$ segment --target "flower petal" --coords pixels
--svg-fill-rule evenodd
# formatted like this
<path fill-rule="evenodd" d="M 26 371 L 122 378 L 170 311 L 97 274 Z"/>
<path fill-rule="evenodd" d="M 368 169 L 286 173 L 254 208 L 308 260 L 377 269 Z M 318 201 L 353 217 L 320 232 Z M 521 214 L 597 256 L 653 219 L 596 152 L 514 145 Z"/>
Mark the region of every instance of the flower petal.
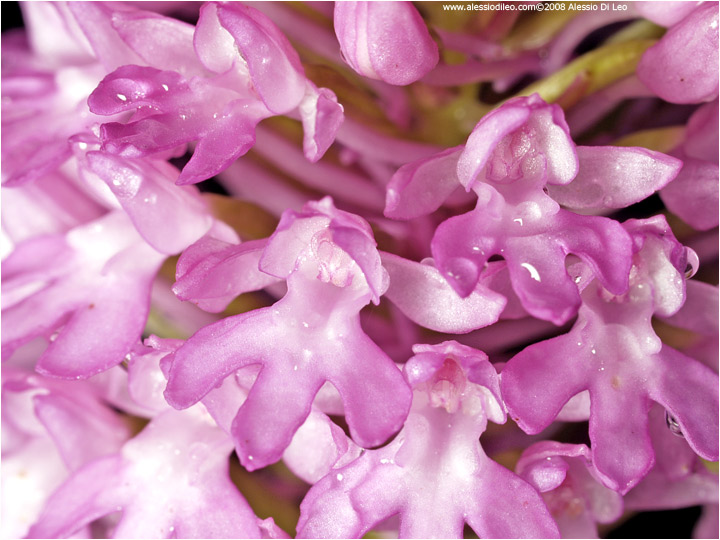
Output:
<path fill-rule="evenodd" d="M 481 538 L 559 538 L 560 534 L 551 515 L 537 491 L 529 484 L 500 465 L 488 459 L 485 463 L 477 485 L 466 509 L 467 514 L 466 521 Z"/>
<path fill-rule="evenodd" d="M 458 161 L 464 147 L 458 146 L 444 151 L 433 156 L 404 165 L 394 174 L 387 187 L 385 212 L 385 216 L 394 219 L 410 219 L 431 213 L 438 209 L 447 198 L 460 186 L 456 172 Z"/>
<path fill-rule="evenodd" d="M 718 226 L 718 213 L 717 209 L 720 198 L 718 185 L 719 169 L 717 164 L 688 157 L 684 159 L 684 165 L 677 177 L 660 192 L 660 197 L 670 211 L 697 230 L 708 230 Z"/>
<path fill-rule="evenodd" d="M 507 302 L 502 296 L 480 285 L 467 297 L 461 298 L 451 287 L 434 266 L 415 262 L 387 253 L 381 253 L 382 261 L 390 276 L 390 286 L 385 296 L 413 321 L 427 328 L 441 332 L 456 333 L 465 333 L 492 324 L 497 321 Z"/>
<path fill-rule="evenodd" d="M 344 110 L 342 105 L 338 103 L 336 95 L 330 90 L 326 88 L 315 88 L 313 84 L 308 84 L 308 88 L 304 97 L 298 107 L 304 130 L 303 149 L 306 158 L 313 163 L 321 159 L 334 140 L 337 132 L 344 119 Z"/>
<path fill-rule="evenodd" d="M 305 78 L 303 69 L 296 51 L 292 47 L 287 39 L 267 16 L 252 7 L 239 4 L 217 4 L 217 13 L 220 23 L 234 38 L 239 53 L 246 63 L 253 86 L 269 110 L 277 114 L 287 113 L 299 105 L 305 93 Z"/>
<path fill-rule="evenodd" d="M 591 355 L 579 332 L 572 332 L 568 335 L 561 336 L 529 346 L 511 359 L 501 373 L 501 390 L 511 416 L 526 433 L 537 434 L 551 423 L 568 400 L 589 387 L 591 373 L 589 359 Z"/>
<path fill-rule="evenodd" d="M 597 209 L 622 208 L 641 201 L 665 186 L 677 176 L 682 166 L 682 162 L 675 158 L 643 148 L 594 147 L 578 146 L 577 151 L 579 162 L 579 172 L 573 181 L 566 185 L 547 185 L 550 196 L 562 205 L 575 209 Z"/>
<path fill-rule="evenodd" d="M 708 3 L 699 7 L 667 32 L 660 41 L 645 52 L 637 68 L 637 74 L 641 81 L 660 97 L 672 103 L 695 103 L 710 100 L 718 96 L 718 4 Z"/>
<path fill-rule="evenodd" d="M 663 346 L 663 350 L 655 357 L 659 365 L 654 371 L 655 380 L 650 389 L 650 397 L 665 407 L 677 421 L 685 438 L 697 454 L 710 461 L 717 461 L 719 452 L 718 445 L 718 425 L 720 421 L 718 417 L 718 376 L 712 370 L 696 360 L 690 358 L 667 346 Z"/>
<path fill-rule="evenodd" d="M 438 63 L 439 57 L 438 47 L 432 39 L 422 18 L 413 5 L 406 2 L 349 2 L 335 3 L 334 16 L 334 27 L 344 58 L 356 72 L 367 77 L 381 80 L 394 85 L 406 85 L 420 79 Z"/>

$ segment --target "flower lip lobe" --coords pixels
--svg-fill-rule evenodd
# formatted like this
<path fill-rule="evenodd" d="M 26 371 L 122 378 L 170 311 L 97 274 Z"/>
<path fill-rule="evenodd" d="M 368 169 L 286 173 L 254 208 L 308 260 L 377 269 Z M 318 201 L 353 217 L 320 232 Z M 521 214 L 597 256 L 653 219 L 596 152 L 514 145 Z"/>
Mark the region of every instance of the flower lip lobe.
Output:
<path fill-rule="evenodd" d="M 328 380 L 338 391 L 345 406 L 345 412 L 352 436 L 362 446 L 374 446 L 383 442 L 401 426 L 410 404 L 410 391 L 396 366 L 367 336 L 359 326 L 358 311 L 387 289 L 387 279 L 368 224 L 357 216 L 336 209 L 330 198 L 308 204 L 301 212 L 286 212 L 260 258 L 260 270 L 287 280 L 288 293 L 273 306 L 222 320 L 199 331 L 171 357 L 166 399 L 175 407 L 186 407 L 200 400 L 220 381 L 244 366 L 261 363 L 263 368 L 231 426 L 239 457 L 247 469 L 255 469 L 277 461 L 291 441 L 292 436 L 309 414 L 312 401 L 322 385 Z M 213 358 L 199 363 L 197 358 Z"/>

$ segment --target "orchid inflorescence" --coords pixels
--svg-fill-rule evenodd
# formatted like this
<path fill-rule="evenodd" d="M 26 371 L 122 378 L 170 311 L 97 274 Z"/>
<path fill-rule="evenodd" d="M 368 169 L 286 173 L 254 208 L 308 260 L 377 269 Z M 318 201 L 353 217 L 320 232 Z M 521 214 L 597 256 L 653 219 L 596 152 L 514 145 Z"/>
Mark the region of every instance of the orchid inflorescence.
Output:
<path fill-rule="evenodd" d="M 543 11 L 534 2 L 465 10 L 462 3 L 324 2 L 320 3 L 22 2 L 25 28 L 2 35 L 2 536 L 39 538 L 358 538 L 366 534 L 406 538 L 511 538 L 598 537 L 639 511 L 703 506 L 695 536 L 718 537 L 718 454 L 718 240 L 718 2 L 603 3 L 613 9 L 582 11 L 571 2 Z"/>

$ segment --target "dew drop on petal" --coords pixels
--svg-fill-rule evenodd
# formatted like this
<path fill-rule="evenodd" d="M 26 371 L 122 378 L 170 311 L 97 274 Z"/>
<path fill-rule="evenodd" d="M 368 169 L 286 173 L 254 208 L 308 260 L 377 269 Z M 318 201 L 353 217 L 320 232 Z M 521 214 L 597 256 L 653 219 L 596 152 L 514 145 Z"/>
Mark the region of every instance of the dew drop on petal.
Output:
<path fill-rule="evenodd" d="M 534 280 L 540 282 L 541 278 L 539 273 L 537 269 L 532 265 L 528 263 L 521 263 L 521 267 L 525 268 L 530 273 L 530 277 Z"/>
<path fill-rule="evenodd" d="M 699 260 L 698 256 L 695 251 L 690 248 L 686 247 L 685 250 L 686 250 L 687 264 L 684 274 L 687 279 L 692 278 L 696 273 L 699 267 Z"/>

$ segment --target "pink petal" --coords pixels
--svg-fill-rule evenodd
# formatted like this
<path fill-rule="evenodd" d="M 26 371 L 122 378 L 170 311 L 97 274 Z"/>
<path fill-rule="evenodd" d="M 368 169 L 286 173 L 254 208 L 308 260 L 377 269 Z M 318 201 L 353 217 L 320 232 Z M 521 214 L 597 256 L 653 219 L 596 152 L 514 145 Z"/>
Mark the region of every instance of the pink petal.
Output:
<path fill-rule="evenodd" d="M 410 219 L 431 213 L 438 209 L 447 198 L 460 186 L 456 172 L 458 161 L 464 147 L 458 146 L 444 151 L 429 158 L 422 159 L 402 166 L 393 176 L 387 188 L 385 212 L 386 216 L 393 219 Z"/>
<path fill-rule="evenodd" d="M 645 18 L 661 26 L 668 27 L 675 25 L 696 9 L 701 2 L 685 1 L 670 1 L 664 2 L 644 1 L 634 2 L 633 6 L 638 13 Z"/>
<path fill-rule="evenodd" d="M 229 374 L 246 365 L 259 362 L 266 350 L 265 343 L 272 343 L 271 333 L 264 320 L 266 310 L 257 310 L 227 318 L 205 327 L 199 331 L 168 359 L 171 364 L 165 396 L 170 405 L 178 409 L 187 408 L 201 399 Z M 193 358 L 207 358 L 205 362 L 195 362 Z"/>
<path fill-rule="evenodd" d="M 239 157 L 247 153 L 255 143 L 255 128 L 258 123 L 267 116 L 267 110 L 259 104 L 250 100 L 237 100 L 228 104 L 223 111 L 223 118 L 214 124 L 209 132 L 199 140 L 190 160 L 184 168 L 177 180 L 177 185 L 184 185 L 198 182 L 211 177 L 223 171 Z"/>
<path fill-rule="evenodd" d="M 566 185 L 548 185 L 549 195 L 562 205 L 575 209 L 622 208 L 641 201 L 665 186 L 677 176 L 682 166 L 682 162 L 669 156 L 642 148 L 598 147 L 579 146 L 577 150 L 579 162 L 579 172 L 573 181 Z"/>
<path fill-rule="evenodd" d="M 113 9 L 108 5 L 80 2 L 70 2 L 68 6 L 70 11 L 76 20 L 85 37 L 90 44 L 95 55 L 108 72 L 121 66 L 129 64 L 144 64 L 143 60 L 125 43 L 112 26 Z"/>
<path fill-rule="evenodd" d="M 490 159 L 495 148 L 502 139 L 522 126 L 529 119 L 531 112 L 529 108 L 521 106 L 525 103 L 510 102 L 488 114 L 476 125 L 469 137 L 457 165 L 457 176 L 462 185 L 469 190 Z"/>
<path fill-rule="evenodd" d="M 386 291 L 388 287 L 388 275 L 382 264 L 380 256 L 377 250 L 374 238 L 369 238 L 366 232 L 353 227 L 330 225 L 333 242 L 347 253 L 358 266 L 362 272 L 372 293 L 372 300 L 375 305 L 379 304 L 380 298 Z"/>
<path fill-rule="evenodd" d="M 529 346 L 511 359 L 501 373 L 501 389 L 511 416 L 525 432 L 532 434 L 538 433 L 551 423 L 568 400 L 589 387 L 590 367 L 588 360 L 589 352 L 583 346 L 581 334 L 577 332 L 569 336 L 561 336 Z M 532 395 L 532 400 L 527 399 L 527 395 Z"/>
<path fill-rule="evenodd" d="M 480 120 L 469 137 L 464 151 L 458 163 L 458 177 L 467 190 L 471 189 L 476 179 L 483 180 L 482 176 L 478 178 L 482 171 L 494 178 L 503 178 L 502 183 L 507 182 L 505 173 L 492 172 L 496 169 L 501 170 L 512 165 L 522 165 L 522 174 L 526 176 L 541 176 L 546 175 L 545 179 L 548 184 L 567 184 L 576 176 L 578 167 L 575 145 L 570 137 L 569 130 L 561 109 L 556 105 L 547 105 L 538 94 L 527 97 L 520 97 L 509 101 Z M 504 141 L 513 159 L 522 158 L 527 152 L 528 139 L 540 158 L 535 164 L 524 158 L 521 164 L 511 164 L 506 162 L 503 152 L 496 151 L 497 146 Z M 547 170 L 538 170 L 543 163 Z M 521 131 L 525 125 L 527 131 Z"/>
<path fill-rule="evenodd" d="M 339 468 L 356 459 L 360 454 L 362 449 L 350 440 L 339 426 L 332 422 L 329 417 L 314 409 L 300 428 L 296 431 L 291 443 L 283 453 L 283 461 L 291 470 L 295 474 L 308 483 L 313 484 L 317 482 L 334 468 Z"/>
<path fill-rule="evenodd" d="M 324 382 L 313 373 L 299 367 L 281 363 L 265 364 L 254 383 L 246 401 L 240 408 L 232 424 L 232 434 L 238 447 L 237 452 L 243 466 L 250 471 L 264 467 L 279 460 L 285 450 L 290 444 L 295 433 L 309 415 L 314 397 Z"/>
<path fill-rule="evenodd" d="M 436 331 L 451 333 L 465 333 L 492 324 L 497 321 L 507 302 L 502 296 L 480 285 L 469 296 L 462 298 L 455 292 L 434 266 L 415 262 L 387 253 L 382 253 L 383 264 L 390 276 L 390 286 L 385 296 L 397 306 L 414 322 Z"/>
<path fill-rule="evenodd" d="M 664 318 L 664 321 L 674 326 L 709 336 L 717 335 L 720 324 L 718 316 L 720 312 L 718 294 L 718 287 L 710 284 L 690 279 L 686 284 L 686 299 L 681 309 L 671 316 Z"/>
<path fill-rule="evenodd" d="M 117 452 L 122 444 L 130 435 L 129 429 L 119 416 L 96 400 L 83 396 L 79 399 L 72 399 L 73 396 L 64 396 L 59 393 L 52 393 L 48 395 L 38 395 L 33 398 L 36 414 L 50 434 L 69 469 L 76 469 L 95 458 Z"/>
<path fill-rule="evenodd" d="M 161 161 L 143 161 L 124 158 L 101 152 L 88 152 L 87 158 L 90 169 L 101 177 L 116 196 L 138 231 L 149 244 L 162 253 L 173 254 L 181 251 L 204 235 L 212 224 L 212 218 L 206 204 L 195 189 L 178 187 L 173 184 L 179 173 L 173 166 Z"/>
<path fill-rule="evenodd" d="M 628 289 L 628 283 L 632 260 L 632 241 L 622 226 L 617 222 L 607 218 L 596 216 L 584 216 L 565 211 L 561 211 L 558 215 L 558 230 L 555 234 L 559 244 L 563 245 L 565 251 L 576 255 L 592 269 L 593 273 L 599 280 L 605 288 L 615 294 L 624 294 Z M 607 253 L 612 253 L 614 257 L 608 257 Z"/>
<path fill-rule="evenodd" d="M 542 319 L 551 321 L 557 325 L 563 324 L 576 314 L 581 303 L 578 288 L 565 269 L 565 260 L 566 252 L 556 239 L 549 237 L 516 237 L 507 239 L 505 254 L 513 287 L 528 313 Z"/>
<path fill-rule="evenodd" d="M 353 369 L 343 369 L 339 366 L 334 372 L 328 375 L 328 380 L 336 387 L 342 398 L 345 410 L 345 415 L 353 440 L 363 447 L 373 447 L 385 442 L 388 437 L 400 429 L 409 411 L 412 395 L 400 372 L 391 361 L 378 361 L 387 358 L 382 350 L 364 334 L 358 333 L 345 339 L 342 344 L 349 364 Z"/>
<path fill-rule="evenodd" d="M 139 246 L 135 249 L 124 253 L 108 264 L 106 271 L 110 278 L 110 286 L 97 292 L 87 306 L 82 306 L 72 315 L 60 334 L 38 361 L 37 369 L 41 372 L 64 377 L 87 377 L 105 370 L 121 362 L 142 334 L 148 314 L 150 290 L 154 274 L 162 259 L 158 254 L 146 246 Z M 106 328 L 113 328 L 114 332 L 106 336 Z M 138 265 L 138 261 L 142 261 L 144 265 Z"/>
<path fill-rule="evenodd" d="M 650 397 L 665 407 L 677 421 L 685 438 L 698 455 L 710 461 L 717 461 L 719 452 L 718 445 L 718 425 L 720 421 L 718 417 L 718 376 L 710 368 L 665 345 L 656 358 L 659 364 L 654 372 L 656 379 L 650 390 Z"/>
<path fill-rule="evenodd" d="M 23 17 L 32 51 L 41 58 L 53 58 L 62 65 L 77 64 L 85 63 L 92 58 L 92 51 L 89 45 L 85 40 L 66 4 L 48 3 L 28 3 L 21 6 Z"/>
<path fill-rule="evenodd" d="M 684 159 L 684 165 L 677 177 L 659 193 L 661 198 L 670 211 L 698 230 L 708 230 L 718 226 L 718 212 L 719 190 L 718 186 L 719 172 L 717 164 L 688 157 Z"/>
<path fill-rule="evenodd" d="M 130 11 L 118 11 L 112 15 L 112 26 L 127 45 L 147 64 L 162 70 L 176 70 L 186 77 L 198 75 L 205 75 L 206 71 L 196 57 L 193 42 L 194 26 L 174 18 L 164 17 L 154 13 L 145 11 L 134 12 Z"/>
<path fill-rule="evenodd" d="M 265 240 L 252 241 L 236 245 L 230 244 L 214 238 L 206 236 L 183 252 L 177 266 L 176 281 L 172 290 L 180 299 L 191 301 L 204 310 L 214 313 L 222 312 L 233 299 L 243 293 L 262 289 L 278 281 L 275 277 L 259 271 L 258 267 L 260 259 L 266 244 Z"/>
<path fill-rule="evenodd" d="M 330 90 L 326 88 L 317 89 L 309 83 L 305 96 L 298 107 L 304 130 L 303 149 L 306 158 L 313 163 L 321 159 L 334 140 L 337 132 L 344 119 L 344 110 L 342 105 L 338 103 L 336 95 Z"/>
<path fill-rule="evenodd" d="M 277 114 L 282 114 L 290 111 L 299 105 L 305 93 L 305 81 L 304 72 L 297 53 L 292 47 L 287 39 L 267 16 L 254 8 L 238 4 L 218 4 L 217 13 L 220 24 L 233 36 L 239 52 L 246 63 L 254 87 L 269 110 Z"/>
<path fill-rule="evenodd" d="M 439 55 L 437 46 L 432 39 L 422 18 L 413 5 L 406 2 L 344 2 L 335 4 L 334 17 L 334 27 L 344 58 L 356 72 L 367 77 L 381 80 L 394 85 L 406 85 L 418 80 L 430 71 L 438 63 Z"/>
<path fill-rule="evenodd" d="M 49 499 L 39 519 L 31 528 L 28 534 L 28 538 L 50 538 L 69 537 L 79 530 L 82 526 L 117 510 L 113 486 L 119 486 L 122 478 L 123 466 L 121 457 L 117 454 L 94 461 L 81 469 L 58 489 Z"/>
<path fill-rule="evenodd" d="M 242 64 L 242 58 L 238 55 L 233 36 L 222 27 L 218 18 L 218 3 L 204 3 L 201 7 L 193 38 L 194 47 L 198 57 L 206 68 L 216 73 L 224 73 L 230 70 L 235 63 Z"/>
<path fill-rule="evenodd" d="M 652 402 L 646 397 L 631 391 L 618 391 L 620 385 L 632 387 L 643 383 L 634 377 L 621 378 L 615 374 L 615 381 L 622 381 L 615 384 L 605 382 L 593 386 L 591 393 L 591 413 L 589 430 L 594 462 L 606 485 L 622 494 L 627 493 L 654 465 L 654 454 L 648 430 L 648 413 Z"/>
<path fill-rule="evenodd" d="M 667 32 L 660 41 L 645 52 L 638 66 L 637 71 L 640 80 L 659 96 L 672 103 L 695 103 L 710 100 L 718 96 L 718 4 L 710 2 L 699 7 Z"/>
<path fill-rule="evenodd" d="M 533 487 L 500 465 L 488 459 L 479 477 L 481 481 L 475 490 L 472 504 L 466 510 L 468 523 L 482 538 L 560 538 L 559 531 L 547 508 Z M 483 511 L 484 508 L 493 508 L 492 512 Z"/>
<path fill-rule="evenodd" d="M 698 159 L 708 161 L 712 163 L 717 163 L 719 150 L 718 140 L 719 136 L 719 122 L 718 99 L 713 102 L 706 104 L 698 108 L 692 115 L 687 122 L 686 137 L 683 147 L 683 151 L 687 156 Z"/>

